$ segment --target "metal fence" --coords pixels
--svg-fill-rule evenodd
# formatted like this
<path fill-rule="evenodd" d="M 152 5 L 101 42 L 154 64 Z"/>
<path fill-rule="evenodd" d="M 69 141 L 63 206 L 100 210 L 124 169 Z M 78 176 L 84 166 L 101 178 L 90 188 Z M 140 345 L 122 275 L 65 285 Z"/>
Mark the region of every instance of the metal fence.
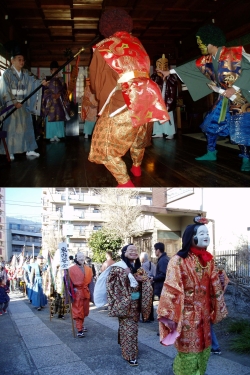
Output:
<path fill-rule="evenodd" d="M 215 256 L 215 260 L 217 267 L 225 270 L 229 278 L 236 280 L 238 284 L 250 285 L 250 253 L 248 250 L 236 251 L 232 250 L 232 251 L 228 250 Z"/>

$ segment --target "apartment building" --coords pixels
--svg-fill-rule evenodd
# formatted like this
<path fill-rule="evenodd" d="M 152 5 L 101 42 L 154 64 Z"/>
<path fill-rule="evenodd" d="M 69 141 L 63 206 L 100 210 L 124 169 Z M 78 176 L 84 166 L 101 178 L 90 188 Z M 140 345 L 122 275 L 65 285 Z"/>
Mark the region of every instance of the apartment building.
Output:
<path fill-rule="evenodd" d="M 101 196 L 96 189 L 90 188 L 43 188 L 42 192 L 43 210 L 43 221 L 42 226 L 43 240 L 43 244 L 44 251 L 47 251 L 46 246 L 48 236 L 54 236 L 60 242 L 63 237 L 68 243 L 68 247 L 69 253 L 74 254 L 80 251 L 84 252 L 86 256 L 91 256 L 91 252 L 88 246 L 88 239 L 93 232 L 102 228 L 103 220 L 102 215 L 99 208 L 101 203 Z M 152 203 L 152 188 L 141 188 L 138 195 L 132 203 L 139 205 L 150 206 Z"/>
<path fill-rule="evenodd" d="M 34 222 L 29 220 L 17 219 L 13 217 L 6 217 L 6 227 L 7 239 L 6 244 L 7 242 L 6 260 L 9 261 L 12 255 L 20 255 L 24 251 L 24 256 L 36 256 L 40 253 L 42 244 L 41 222 Z"/>
<path fill-rule="evenodd" d="M 5 195 L 5 188 L 0 188 L 0 260 L 7 260 L 6 237 L 6 222 Z"/>

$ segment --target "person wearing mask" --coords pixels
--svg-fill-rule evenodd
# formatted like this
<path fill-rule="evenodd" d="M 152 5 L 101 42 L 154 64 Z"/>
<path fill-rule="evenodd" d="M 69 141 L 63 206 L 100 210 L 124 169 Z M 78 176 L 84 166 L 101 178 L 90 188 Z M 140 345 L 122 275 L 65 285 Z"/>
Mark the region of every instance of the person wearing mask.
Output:
<path fill-rule="evenodd" d="M 170 118 L 170 120 L 162 124 L 158 121 L 154 121 L 153 132 L 152 137 L 161 137 L 165 136 L 165 139 L 170 140 L 174 139 L 174 135 L 176 132 L 174 118 L 174 111 L 176 107 L 177 95 L 177 75 L 170 75 L 164 78 L 162 73 L 156 71 L 151 75 L 151 79 L 158 84 L 162 94 L 162 97 L 166 105 Z M 161 69 L 164 71 L 168 71 L 168 60 L 163 53 L 162 57 L 156 60 L 156 69 Z"/>
<path fill-rule="evenodd" d="M 170 259 L 167 272 L 160 299 L 158 309 L 158 315 L 160 334 L 160 342 L 164 345 L 176 344 L 177 354 L 174 360 L 173 369 L 175 375 L 205 375 L 207 364 L 210 355 L 211 347 L 211 323 L 217 323 L 227 316 L 227 311 L 224 300 L 222 286 L 214 262 L 212 254 L 207 251 L 210 241 L 209 232 L 207 226 L 208 220 L 203 217 L 196 217 L 193 224 L 187 226 L 184 232 L 182 240 L 182 247 L 180 251 Z"/>
<path fill-rule="evenodd" d="M 90 293 L 89 289 L 89 285 L 93 277 L 92 270 L 89 266 L 85 265 L 85 257 L 83 253 L 77 252 L 75 260 L 75 264 L 69 268 L 69 276 L 71 281 L 74 286 L 75 297 L 72 304 L 72 314 L 75 321 L 76 327 L 78 332 L 77 335 L 78 338 L 82 338 L 85 336 L 83 332 L 87 332 L 87 328 L 84 325 L 84 321 L 85 317 L 89 315 Z"/>
<path fill-rule="evenodd" d="M 164 79 L 171 74 L 177 74 L 180 78 L 187 86 L 190 94 L 195 101 L 215 91 L 218 95 L 212 108 L 206 116 L 201 126 L 201 130 L 206 134 L 207 140 L 207 153 L 195 159 L 199 161 L 217 161 L 217 156 L 216 143 L 219 136 L 225 137 L 230 135 L 231 141 L 239 147 L 242 160 L 241 171 L 250 172 L 250 139 L 249 135 L 250 121 L 250 114 L 249 110 L 250 96 L 249 88 L 250 82 L 250 58 L 242 46 L 230 47 L 225 47 L 226 38 L 222 30 L 213 24 L 202 26 L 196 33 L 197 44 L 200 49 L 202 56 L 196 60 L 167 71 L 160 69 L 156 70 L 163 75 Z"/>
<path fill-rule="evenodd" d="M 132 366 L 137 366 L 138 342 L 138 323 L 141 311 L 146 320 L 148 318 L 150 311 L 152 296 L 152 287 L 148 277 L 141 265 L 137 248 L 132 244 L 122 247 L 121 261 L 111 265 L 103 274 L 108 273 L 106 280 L 108 307 L 108 314 L 112 317 L 117 317 L 119 321 L 118 342 L 121 347 L 122 357 Z"/>

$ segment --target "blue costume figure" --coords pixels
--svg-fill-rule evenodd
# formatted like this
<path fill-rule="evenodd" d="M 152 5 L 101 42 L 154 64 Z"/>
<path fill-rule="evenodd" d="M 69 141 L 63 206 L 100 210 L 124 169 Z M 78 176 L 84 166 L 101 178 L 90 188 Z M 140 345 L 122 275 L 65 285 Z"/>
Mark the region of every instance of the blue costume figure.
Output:
<path fill-rule="evenodd" d="M 32 290 L 31 277 L 31 273 L 32 267 L 30 263 L 30 259 L 27 258 L 27 259 L 23 266 L 24 272 L 24 279 L 26 287 L 26 294 L 29 300 L 31 301 L 32 299 Z"/>
<path fill-rule="evenodd" d="M 31 295 L 32 301 L 32 305 L 36 307 L 38 311 L 47 304 L 47 298 L 45 294 L 43 293 L 42 280 L 42 272 L 43 272 L 42 268 L 42 264 L 43 256 L 39 255 L 36 262 L 32 264 L 31 278 L 31 282 L 33 286 L 32 289 L 32 297 Z"/>
<path fill-rule="evenodd" d="M 226 39 L 222 31 L 214 25 L 207 25 L 200 28 L 196 34 L 197 42 L 203 56 L 195 61 L 191 61 L 168 72 L 161 72 L 166 76 L 171 73 L 176 73 L 187 86 L 193 100 L 195 101 L 211 93 L 212 90 L 218 93 L 218 97 L 212 109 L 205 118 L 201 126 L 202 131 L 207 135 L 207 153 L 201 157 L 197 157 L 196 160 L 208 160 L 213 161 L 217 160 L 216 140 L 218 136 L 225 136 L 230 135 L 231 140 L 239 146 L 242 159 L 241 171 L 250 171 L 249 150 L 250 152 L 250 94 L 249 90 L 250 84 L 250 55 L 245 52 L 243 46 L 233 47 L 224 47 Z"/>

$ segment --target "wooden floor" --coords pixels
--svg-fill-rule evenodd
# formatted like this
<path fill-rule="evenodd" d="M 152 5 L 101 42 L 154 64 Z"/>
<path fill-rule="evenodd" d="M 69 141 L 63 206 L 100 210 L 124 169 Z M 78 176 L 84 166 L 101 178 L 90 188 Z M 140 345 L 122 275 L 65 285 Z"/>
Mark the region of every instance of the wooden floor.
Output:
<path fill-rule="evenodd" d="M 235 149 L 218 145 L 218 160 L 214 162 L 196 161 L 194 157 L 203 155 L 206 151 L 206 142 L 190 138 L 180 134 L 173 140 L 167 140 L 163 138 L 153 138 L 151 147 L 147 148 L 143 160 L 141 177 L 130 177 L 136 187 L 245 187 L 250 186 L 250 172 L 240 172 L 241 160 L 238 156 L 239 152 Z M 117 183 L 113 177 L 103 165 L 98 165 L 88 161 L 91 140 L 82 136 L 69 137 L 58 143 L 51 143 L 45 140 L 38 141 L 40 157 L 28 159 L 25 154 L 16 155 L 14 162 L 8 163 L 4 155 L 0 155 L 0 187 L 115 187 Z M 129 171 L 132 165 L 129 152 L 124 158 Z"/>

